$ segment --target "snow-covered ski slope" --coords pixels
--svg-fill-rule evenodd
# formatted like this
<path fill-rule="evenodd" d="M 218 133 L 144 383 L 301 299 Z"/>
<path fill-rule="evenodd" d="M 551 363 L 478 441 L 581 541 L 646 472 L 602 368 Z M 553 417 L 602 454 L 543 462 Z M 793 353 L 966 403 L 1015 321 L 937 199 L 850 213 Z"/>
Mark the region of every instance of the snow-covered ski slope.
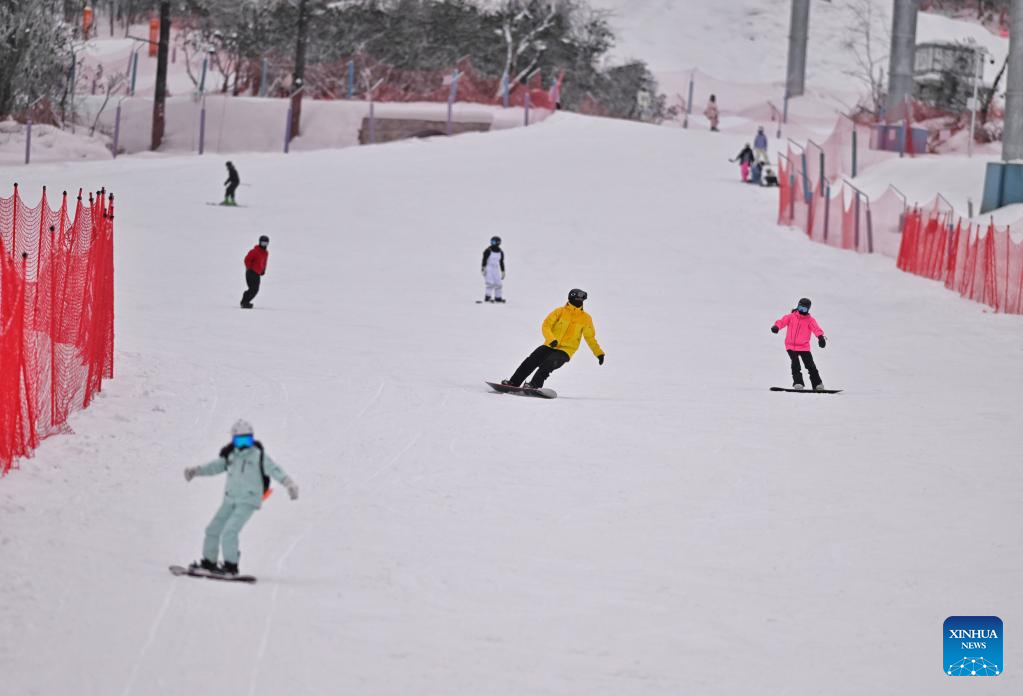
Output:
<path fill-rule="evenodd" d="M 1013 636 L 1023 622 L 1021 551 L 1020 317 L 990 314 L 930 281 L 896 272 L 890 260 L 836 251 L 772 224 L 776 193 L 743 185 L 726 160 L 742 143 L 731 136 L 559 114 L 535 128 L 337 151 L 232 157 L 242 174 L 241 209 L 213 208 L 224 172 L 220 159 L 155 157 L 34 168 L 18 173 L 24 192 L 103 183 L 117 193 L 117 377 L 74 423 L 75 434 L 53 438 L 0 485 L 0 694 L 221 694 L 635 695 L 960 694 L 963 686 L 940 671 L 942 622 L 950 615 L 999 615 Z M 213 458 L 236 418 L 249 418 L 268 450 L 302 487 L 296 503 L 279 490 L 243 532 L 241 567 L 261 580 L 250 587 L 171 577 L 166 566 L 194 559 L 223 487 L 220 479 L 183 480 L 182 468 Z M 600 368 L 585 347 L 548 382 L 561 396 L 551 401 L 493 394 L 482 380 L 504 378 L 540 340 L 539 322 L 574 287 L 583 287 L 608 361 Z M 817 357 L 826 385 L 847 391 L 820 397 L 768 392 L 789 383 L 788 359 L 769 325 L 805 294 L 831 341 Z M 478 306 L 480 253 L 495 233 L 508 253 L 507 306 Z M 241 312 L 242 256 L 262 232 L 271 235 L 269 271 L 253 311 Z M 1019 694 L 1023 646 L 1009 639 L 1003 675 L 969 688 L 974 694 Z"/>

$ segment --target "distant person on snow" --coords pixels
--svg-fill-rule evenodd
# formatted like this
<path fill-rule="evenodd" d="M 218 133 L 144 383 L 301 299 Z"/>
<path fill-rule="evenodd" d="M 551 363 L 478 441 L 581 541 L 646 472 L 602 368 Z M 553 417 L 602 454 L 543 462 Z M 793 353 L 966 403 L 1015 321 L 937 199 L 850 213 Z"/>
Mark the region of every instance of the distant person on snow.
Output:
<path fill-rule="evenodd" d="M 771 186 L 778 186 L 778 181 L 777 176 L 773 168 L 768 161 L 764 161 L 762 164 L 761 181 L 761 185 L 770 187 Z"/>
<path fill-rule="evenodd" d="M 212 573 L 235 575 L 239 572 L 239 536 L 242 529 L 269 494 L 269 479 L 277 481 L 287 489 L 290 499 L 295 500 L 298 496 L 298 487 L 276 463 L 266 454 L 262 444 L 255 440 L 252 426 L 244 420 L 238 420 L 231 429 L 232 441 L 220 450 L 218 458 L 204 465 L 185 468 L 184 473 L 186 482 L 197 476 L 214 476 L 227 472 L 227 479 L 223 502 L 206 529 L 201 562 L 190 564 L 192 569 L 200 568 Z M 218 566 L 221 548 L 223 552 L 223 566 Z"/>
<path fill-rule="evenodd" d="M 716 100 L 716 96 L 712 94 L 709 98 L 709 100 L 704 112 L 705 117 L 710 121 L 710 130 L 714 132 L 718 132 L 719 116 L 719 110 Z"/>
<path fill-rule="evenodd" d="M 505 275 L 505 257 L 500 245 L 502 241 L 500 237 L 495 236 L 490 239 L 490 245 L 483 251 L 481 272 L 485 280 L 485 302 L 505 303 L 502 296 L 503 282 Z"/>
<path fill-rule="evenodd" d="M 769 161 L 768 150 L 768 139 L 765 133 L 764 126 L 759 126 L 753 143 L 755 159 L 759 161 Z"/>
<path fill-rule="evenodd" d="M 738 161 L 740 165 L 741 178 L 743 182 L 747 182 L 749 178 L 750 168 L 755 159 L 754 155 L 749 143 L 746 143 L 744 147 L 732 162 Z"/>
<path fill-rule="evenodd" d="M 596 340 L 593 322 L 589 314 L 583 310 L 583 303 L 587 298 L 587 293 L 579 289 L 572 289 L 569 294 L 567 304 L 552 311 L 543 322 L 541 327 L 545 343 L 532 352 L 521 364 L 509 380 L 503 380 L 502 384 L 512 386 L 523 386 L 537 389 L 541 388 L 551 372 L 566 364 L 578 348 L 583 337 L 601 366 L 604 362 L 605 354 Z M 523 385 L 523 381 L 535 370 L 535 374 L 529 382 Z"/>
<path fill-rule="evenodd" d="M 268 261 L 268 251 L 269 237 L 265 235 L 260 235 L 258 242 L 246 255 L 244 260 L 247 289 L 242 295 L 240 306 L 245 309 L 253 308 L 252 301 L 260 289 L 261 277 L 265 274 Z"/>
<path fill-rule="evenodd" d="M 229 205 L 233 206 L 237 205 L 235 199 L 235 193 L 240 183 L 240 178 L 238 173 L 232 162 L 228 161 L 226 165 L 228 172 L 228 177 L 224 183 L 226 187 L 224 200 L 222 205 Z"/>
<path fill-rule="evenodd" d="M 810 335 L 816 336 L 819 348 L 824 349 L 827 343 L 821 328 L 809 313 L 811 302 L 808 298 L 802 298 L 797 302 L 797 307 L 774 323 L 771 328 L 772 333 L 777 334 L 782 328 L 786 328 L 785 347 L 790 358 L 794 389 L 804 389 L 804 384 L 800 364 L 800 359 L 807 368 L 813 390 L 820 390 L 824 388 L 810 349 Z"/>

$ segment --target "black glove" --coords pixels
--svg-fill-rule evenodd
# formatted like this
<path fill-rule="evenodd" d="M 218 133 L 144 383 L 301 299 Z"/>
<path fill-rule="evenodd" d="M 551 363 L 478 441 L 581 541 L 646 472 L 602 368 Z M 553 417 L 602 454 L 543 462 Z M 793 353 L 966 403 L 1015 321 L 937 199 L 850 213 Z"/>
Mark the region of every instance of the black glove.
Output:
<path fill-rule="evenodd" d="M 553 339 L 549 345 L 549 347 L 553 348 L 557 348 L 558 344 L 558 341 L 555 339 L 554 341 Z"/>
<path fill-rule="evenodd" d="M 826 340 L 824 336 L 822 335 L 818 337 L 818 344 L 821 349 L 825 348 L 826 344 Z"/>
<path fill-rule="evenodd" d="M 605 356 L 606 355 L 602 354 L 597 356 L 597 358 L 599 365 L 603 365 Z"/>
<path fill-rule="evenodd" d="M 775 325 L 772 325 L 771 330 L 772 333 L 775 334 L 779 333 L 779 327 Z"/>

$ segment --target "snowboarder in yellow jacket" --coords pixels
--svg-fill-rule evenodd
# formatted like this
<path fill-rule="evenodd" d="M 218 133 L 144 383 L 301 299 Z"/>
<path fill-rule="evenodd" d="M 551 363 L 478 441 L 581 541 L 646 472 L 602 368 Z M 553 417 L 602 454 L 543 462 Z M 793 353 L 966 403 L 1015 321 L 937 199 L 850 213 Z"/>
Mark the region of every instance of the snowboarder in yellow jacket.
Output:
<path fill-rule="evenodd" d="M 502 381 L 503 385 L 522 386 L 538 389 L 543 386 L 550 373 L 567 363 L 579 347 L 581 340 L 585 340 L 601 366 L 606 356 L 595 338 L 595 331 L 592 319 L 588 313 L 583 310 L 583 303 L 587 298 L 587 293 L 579 289 L 573 289 L 569 292 L 567 304 L 552 311 L 546 318 L 541 327 L 545 342 L 530 354 L 521 364 L 510 379 Z M 523 386 L 523 381 L 535 370 L 532 379 Z"/>

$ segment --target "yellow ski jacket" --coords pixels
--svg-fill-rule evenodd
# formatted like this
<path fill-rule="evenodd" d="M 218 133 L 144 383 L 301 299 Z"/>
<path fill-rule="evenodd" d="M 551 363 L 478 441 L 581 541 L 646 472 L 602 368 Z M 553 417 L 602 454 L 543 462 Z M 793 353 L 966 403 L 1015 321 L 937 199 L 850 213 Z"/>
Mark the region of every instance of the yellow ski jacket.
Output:
<path fill-rule="evenodd" d="M 567 304 L 554 310 L 547 316 L 542 325 L 542 330 L 546 345 L 550 346 L 553 341 L 557 341 L 556 349 L 564 351 L 571 357 L 579 347 L 582 338 L 584 338 L 595 356 L 599 356 L 604 353 L 595 337 L 595 330 L 591 316 L 582 309 Z"/>

